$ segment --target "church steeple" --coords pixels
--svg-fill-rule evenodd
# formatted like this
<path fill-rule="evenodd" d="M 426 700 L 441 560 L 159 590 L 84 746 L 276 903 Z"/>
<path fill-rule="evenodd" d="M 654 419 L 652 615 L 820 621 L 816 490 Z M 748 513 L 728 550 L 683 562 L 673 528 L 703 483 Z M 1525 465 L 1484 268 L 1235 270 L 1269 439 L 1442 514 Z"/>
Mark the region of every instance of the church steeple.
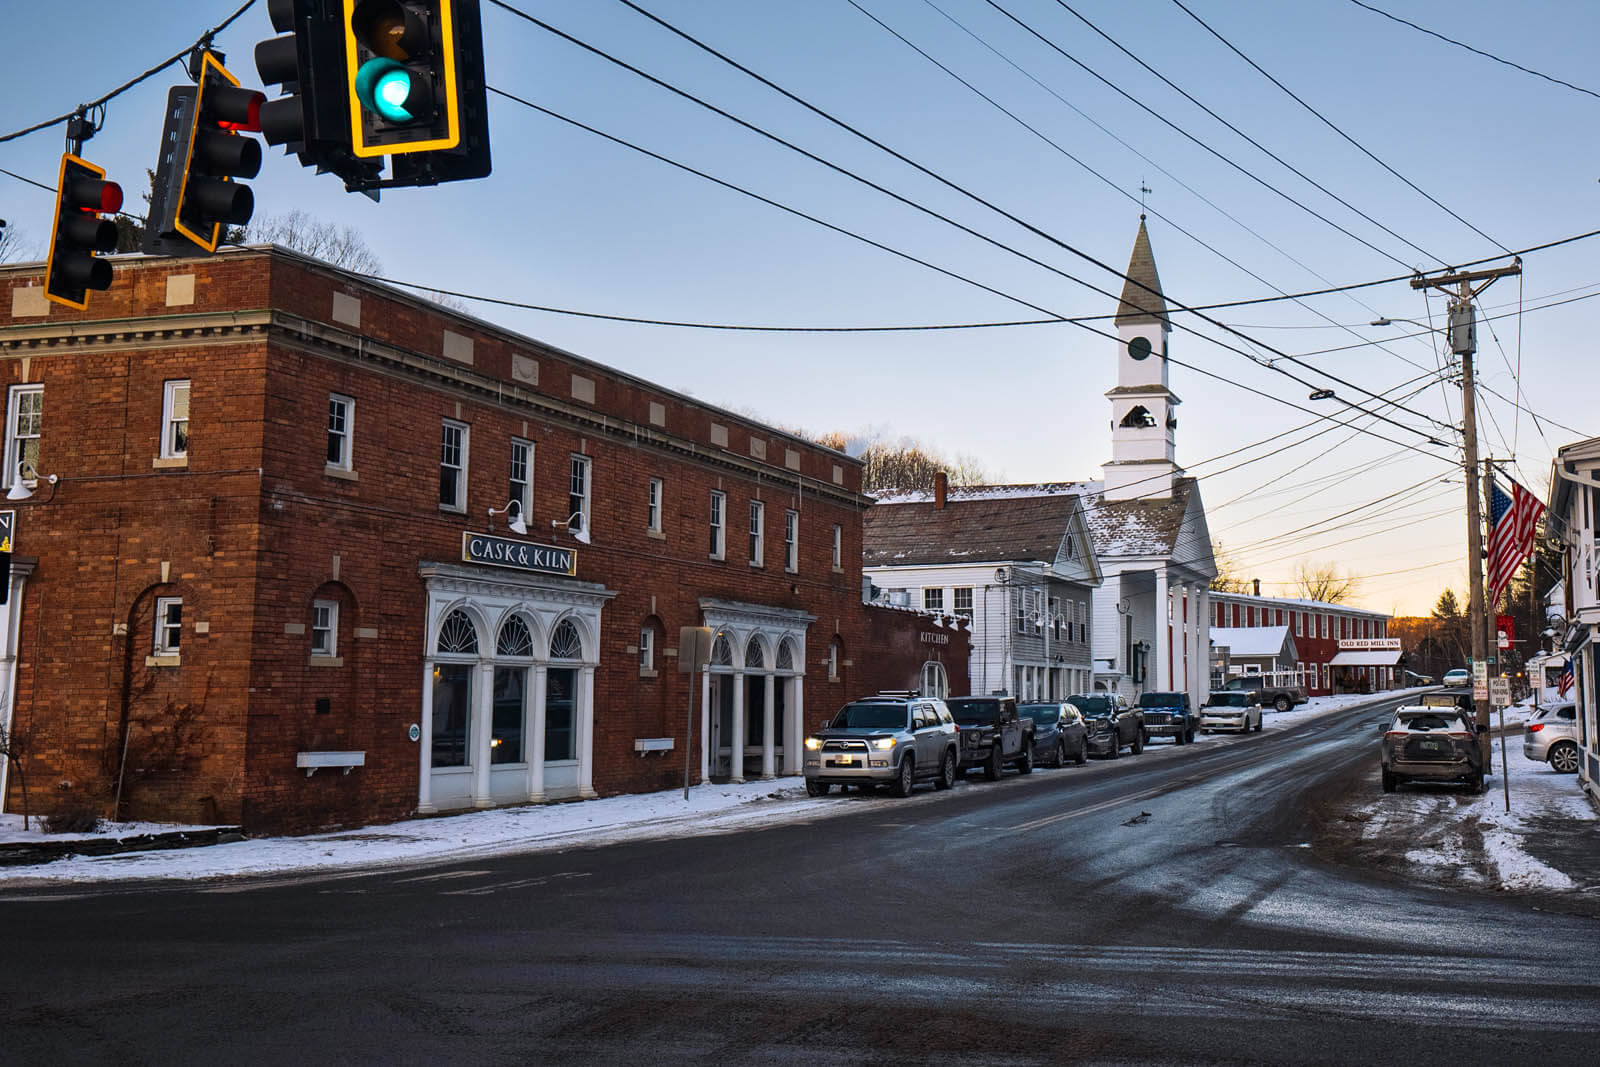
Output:
<path fill-rule="evenodd" d="M 1171 325 L 1144 219 L 1142 214 L 1115 322 L 1120 340 L 1117 385 L 1106 394 L 1112 405 L 1112 460 L 1103 467 L 1106 500 L 1153 499 L 1171 497 L 1173 479 L 1182 473 L 1175 460 L 1176 406 L 1181 402 L 1169 389 L 1167 354 Z"/>

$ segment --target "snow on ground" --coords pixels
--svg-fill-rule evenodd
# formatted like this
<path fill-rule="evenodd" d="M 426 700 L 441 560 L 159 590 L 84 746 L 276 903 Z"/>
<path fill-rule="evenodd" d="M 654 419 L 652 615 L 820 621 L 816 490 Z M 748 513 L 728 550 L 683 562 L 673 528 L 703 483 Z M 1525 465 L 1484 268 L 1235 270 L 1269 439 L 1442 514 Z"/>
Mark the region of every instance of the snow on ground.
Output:
<path fill-rule="evenodd" d="M 312 875 L 396 865 L 454 861 L 473 856 L 541 851 L 692 834 L 720 833 L 772 824 L 822 818 L 856 809 L 840 797 L 808 798 L 797 776 L 770 781 L 693 787 L 686 801 L 682 790 L 558 804 L 534 805 L 427 818 L 301 837 L 261 838 L 194 848 L 71 857 L 40 865 L 0 868 L 0 886 L 49 882 L 104 882 L 128 879 L 203 879 L 267 875 Z M 1495 820 L 1490 809 L 1499 792 L 1475 799 L 1494 856 L 1505 878 L 1554 888 L 1559 873 L 1543 868 L 1519 849 L 1525 811 L 1520 801 L 1524 776 L 1514 777 L 1519 801 L 1512 819 Z M 37 819 L 31 832 L 23 834 L 20 815 L 0 815 L 0 842 L 69 840 L 71 836 L 113 838 L 200 828 L 157 824 L 111 824 L 91 835 L 46 835 Z M 1264 712 L 1264 729 L 1274 730 L 1392 695 L 1318 697 L 1288 713 Z M 1576 792 L 1569 775 L 1557 783 L 1542 783 L 1534 795 L 1551 798 L 1525 807 L 1593 819 L 1594 813 Z M 1442 852 L 1419 862 L 1451 862 L 1448 853 Z M 1520 746 L 1513 745 L 1513 760 L 1520 760 Z M 1540 766 L 1522 759 L 1535 773 Z"/>

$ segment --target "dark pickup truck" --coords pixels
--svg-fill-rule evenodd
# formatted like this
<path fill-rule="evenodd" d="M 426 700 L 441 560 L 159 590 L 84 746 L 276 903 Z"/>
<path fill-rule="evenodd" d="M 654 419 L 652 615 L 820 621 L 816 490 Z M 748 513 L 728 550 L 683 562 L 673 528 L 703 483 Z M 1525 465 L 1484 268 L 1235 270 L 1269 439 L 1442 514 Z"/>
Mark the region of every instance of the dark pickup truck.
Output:
<path fill-rule="evenodd" d="M 1033 719 L 1019 716 L 1016 701 L 1011 697 L 992 696 L 947 698 L 946 703 L 956 722 L 960 743 L 957 773 L 960 777 L 970 768 L 982 766 L 985 778 L 991 781 L 998 779 L 1006 765 L 1014 765 L 1020 774 L 1030 774 L 1033 767 L 1033 737 L 1035 726 Z"/>
<path fill-rule="evenodd" d="M 1243 692 L 1255 695 L 1256 702 L 1265 707 L 1271 707 L 1280 712 L 1287 712 L 1296 706 L 1307 702 L 1308 698 L 1300 688 L 1289 686 L 1276 686 L 1268 684 L 1260 677 L 1247 675 L 1230 679 L 1225 683 L 1224 690 L 1231 692 Z"/>

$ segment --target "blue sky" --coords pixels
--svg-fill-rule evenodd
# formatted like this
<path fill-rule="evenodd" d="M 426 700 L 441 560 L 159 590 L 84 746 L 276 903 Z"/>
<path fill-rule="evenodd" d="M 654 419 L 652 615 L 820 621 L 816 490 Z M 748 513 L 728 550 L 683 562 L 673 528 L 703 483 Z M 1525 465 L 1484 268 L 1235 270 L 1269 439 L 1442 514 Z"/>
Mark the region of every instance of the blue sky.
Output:
<path fill-rule="evenodd" d="M 1279 4 L 1183 0 L 1197 16 L 1374 154 L 1466 221 L 1459 221 L 1385 171 L 1229 51 L 1171 0 L 1071 0 L 1074 11 L 1328 191 L 1320 191 L 1205 114 L 1052 0 L 856 0 L 1056 144 L 1046 143 L 844 1 L 638 0 L 641 6 L 1068 246 L 1123 269 L 1138 225 L 1140 184 L 1149 186 L 1150 234 L 1168 297 L 1196 306 L 1430 271 L 1598 229 L 1597 98 L 1497 64 L 1341 0 Z M 1057 269 L 1034 265 L 799 156 L 486 2 L 483 11 L 489 84 L 1018 298 L 1016 302 L 870 247 L 495 96 L 489 104 L 496 172 L 483 181 L 388 193 L 375 205 L 271 149 L 255 188 L 258 219 L 296 208 L 359 228 L 395 279 L 581 311 L 697 322 L 842 326 L 945 324 L 1034 318 L 1110 314 L 1115 302 L 1058 272 L 1116 293 L 1121 281 L 807 112 L 613 0 L 519 0 L 522 10 L 787 140 Z M 1096 477 L 1110 450 L 1106 390 L 1114 384 L 1114 343 L 1069 325 L 885 334 L 734 333 L 629 325 L 472 304 L 475 313 L 584 355 L 788 427 L 911 435 L 1014 481 Z M 1359 601 L 1377 610 L 1426 611 L 1443 587 L 1466 585 L 1459 454 L 1394 425 L 1371 424 L 1400 445 L 1341 429 L 1295 445 L 1309 430 L 1213 463 L 1206 461 L 1312 420 L 1260 393 L 1330 414 L 1351 409 L 1307 399 L 1308 388 L 1212 341 L 1225 333 L 1180 315 L 1171 354 L 1218 377 L 1175 365 L 1180 461 L 1201 478 L 1212 527 L 1248 576 L 1279 593 L 1301 560 L 1365 576 Z M 1591 413 L 1599 372 L 1589 356 L 1598 238 L 1525 256 L 1524 273 L 1485 292 L 1479 338 L 1486 452 L 1515 461 L 1530 487 L 1543 494 L 1553 448 L 1600 431 Z M 184 47 L 239 3 L 79 0 L 12 14 L 0 133 L 63 113 Z M 1348 293 L 1213 312 L 1252 338 L 1378 393 L 1439 370 L 1433 345 L 1412 326 L 1368 327 L 1373 318 L 1440 320 L 1443 308 L 1400 281 Z M 1600 93 L 1591 65 L 1600 12 L 1592 3 L 1375 0 L 1373 6 Z M 116 99 L 85 154 L 124 182 L 133 208 L 155 154 L 166 89 L 183 78 L 174 68 Z M 46 239 L 51 195 L 0 174 L 0 215 L 32 243 Z M 62 146 L 60 127 L 0 145 L 0 167 L 51 183 Z M 217 40 L 235 74 L 254 84 L 253 45 L 272 33 L 261 1 Z M 1413 427 L 1460 422 L 1459 389 L 1431 383 L 1392 417 Z M 1002 8 L 1176 126 L 1174 130 L 1008 19 Z M 1355 235 L 1345 234 L 1248 177 L 1253 174 Z M 1295 373 L 1360 401 L 1361 393 L 1296 367 Z M 1511 407 L 1519 383 L 1541 425 Z M 59 60 L 69 34 L 82 62 Z M 1223 470 L 1286 444 L 1281 454 Z"/>

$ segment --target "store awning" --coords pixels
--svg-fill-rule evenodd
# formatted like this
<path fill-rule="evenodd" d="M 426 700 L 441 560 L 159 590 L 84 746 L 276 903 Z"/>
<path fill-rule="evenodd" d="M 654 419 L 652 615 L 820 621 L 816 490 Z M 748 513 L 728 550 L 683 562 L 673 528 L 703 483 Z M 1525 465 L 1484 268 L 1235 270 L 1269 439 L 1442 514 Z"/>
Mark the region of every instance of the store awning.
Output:
<path fill-rule="evenodd" d="M 1393 649 L 1389 650 L 1355 651 L 1340 651 L 1329 662 L 1329 666 L 1395 666 L 1402 654 L 1401 650 Z"/>

